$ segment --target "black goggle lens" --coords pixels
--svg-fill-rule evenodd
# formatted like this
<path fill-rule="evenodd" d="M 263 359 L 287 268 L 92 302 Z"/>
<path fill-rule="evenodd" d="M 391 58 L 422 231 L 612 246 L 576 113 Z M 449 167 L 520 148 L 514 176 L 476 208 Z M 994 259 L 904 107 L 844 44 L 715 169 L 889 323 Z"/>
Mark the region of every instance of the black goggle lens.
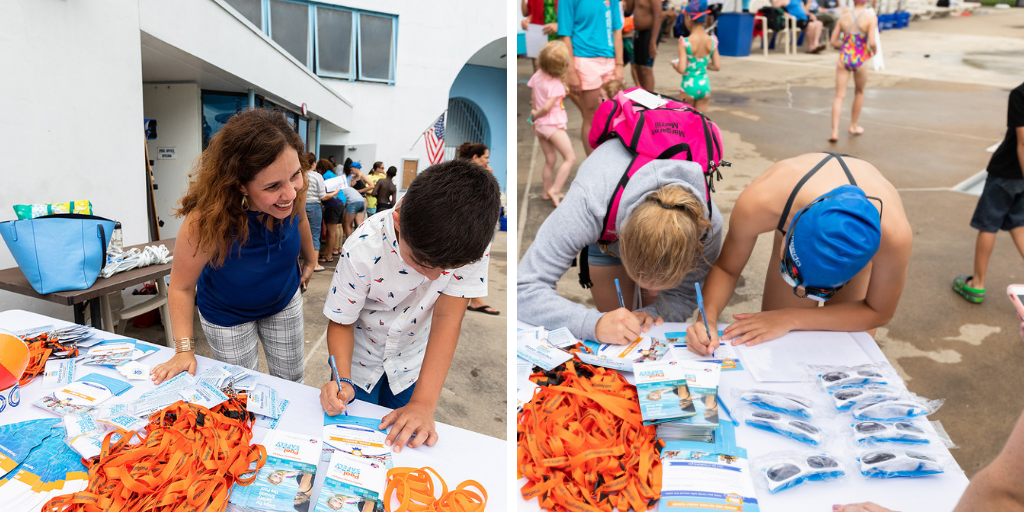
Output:
<path fill-rule="evenodd" d="M 801 472 L 799 468 L 795 465 L 787 463 L 783 463 L 772 467 L 766 472 L 769 479 L 776 482 L 784 481 L 795 476 Z"/>

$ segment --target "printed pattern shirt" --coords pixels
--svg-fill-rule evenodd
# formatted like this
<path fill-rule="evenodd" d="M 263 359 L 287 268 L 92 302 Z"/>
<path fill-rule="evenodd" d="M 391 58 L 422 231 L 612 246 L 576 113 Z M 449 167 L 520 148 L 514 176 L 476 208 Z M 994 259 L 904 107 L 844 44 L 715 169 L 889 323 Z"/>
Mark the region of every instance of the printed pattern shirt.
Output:
<path fill-rule="evenodd" d="M 431 281 L 414 270 L 401 259 L 391 210 L 369 217 L 344 243 L 323 311 L 330 320 L 344 325 L 354 324 L 354 343 L 351 379 L 365 391 L 371 390 L 386 372 L 392 393 L 400 393 L 417 381 L 428 339 L 433 308 L 440 294 L 468 298 L 486 296 L 489 252 L 480 261 L 458 268 L 444 271 L 438 279 Z"/>

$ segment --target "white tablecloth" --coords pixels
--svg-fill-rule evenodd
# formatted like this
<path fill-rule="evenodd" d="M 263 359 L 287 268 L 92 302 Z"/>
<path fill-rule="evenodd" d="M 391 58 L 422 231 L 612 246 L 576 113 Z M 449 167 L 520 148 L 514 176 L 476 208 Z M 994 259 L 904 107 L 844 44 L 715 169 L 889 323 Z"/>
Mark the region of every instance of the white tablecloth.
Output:
<path fill-rule="evenodd" d="M 757 491 L 760 510 L 764 512 L 831 511 L 832 505 L 871 501 L 891 509 L 906 512 L 922 511 L 937 512 L 953 510 L 969 481 L 958 466 L 943 474 L 929 477 L 882 480 L 864 478 L 858 472 L 842 483 L 812 482 L 773 495 L 765 491 Z M 805 449 L 811 446 L 742 424 L 736 430 L 736 444 L 746 449 L 749 459 L 775 451 Z M 721 373 L 720 393 L 725 397 L 731 397 L 729 391 L 734 388 L 746 389 L 755 388 L 794 392 L 821 401 L 826 398 L 822 391 L 809 391 L 805 383 L 758 383 L 747 370 Z M 887 360 L 873 339 L 865 333 L 849 333 L 874 362 L 883 362 Z M 685 331 L 688 323 L 666 323 L 661 326 L 652 328 L 649 335 L 657 337 L 667 332 Z M 528 482 L 525 478 L 518 481 L 516 493 L 519 510 L 529 511 L 540 510 L 536 499 L 526 502 L 517 489 Z M 835 427 L 842 426 L 849 431 L 850 415 L 846 413 L 836 416 Z M 851 467 L 857 467 L 852 450 L 843 446 Z M 822 338 L 837 337 L 838 333 L 821 332 Z M 934 431 L 927 422 L 917 421 L 925 430 Z M 735 400 L 727 400 L 727 404 L 733 409 Z M 529 328 L 528 324 L 520 322 L 518 327 Z M 768 343 L 785 343 L 784 338 Z M 745 364 L 742 351 L 739 359 Z M 949 453 L 944 447 L 937 450 Z M 943 397 L 927 397 L 934 400 Z"/>
<path fill-rule="evenodd" d="M 437 422 L 438 442 L 432 447 L 406 448 L 392 456 L 396 467 L 432 467 L 444 478 L 450 490 L 466 479 L 476 480 L 484 486 L 488 494 L 488 510 L 503 510 L 506 506 L 506 487 L 510 477 L 507 461 L 507 442 L 498 439 Z M 291 401 L 276 429 L 319 438 L 323 435 L 323 411 L 319 402 L 319 389 L 261 374 L 259 382 L 275 389 L 280 397 Z M 28 420 L 53 417 L 50 413 L 30 404 L 44 395 L 41 375 L 21 390 L 21 405 L 14 408 L 8 407 L 0 416 L 0 425 Z M 15 331 L 44 325 L 65 326 L 68 322 L 21 310 L 0 311 L 0 329 Z M 381 418 L 391 410 L 356 400 L 349 408 L 349 413 L 354 416 Z M 128 381 L 134 386 L 122 395 L 110 399 L 110 403 L 130 402 L 143 393 L 155 387 L 148 379 Z M 123 379 L 115 369 L 97 365 L 77 365 L 76 379 L 92 372 Z M 174 350 L 161 346 L 159 351 L 145 357 L 139 361 L 152 366 L 170 359 Z M 317 497 L 326 473 L 326 463 L 320 465 L 312 495 Z M 197 373 L 221 363 L 199 355 Z M 266 429 L 257 426 L 254 430 L 254 442 L 259 443 L 267 433 Z M 121 338 L 113 334 L 104 332 L 99 335 L 107 338 Z"/>

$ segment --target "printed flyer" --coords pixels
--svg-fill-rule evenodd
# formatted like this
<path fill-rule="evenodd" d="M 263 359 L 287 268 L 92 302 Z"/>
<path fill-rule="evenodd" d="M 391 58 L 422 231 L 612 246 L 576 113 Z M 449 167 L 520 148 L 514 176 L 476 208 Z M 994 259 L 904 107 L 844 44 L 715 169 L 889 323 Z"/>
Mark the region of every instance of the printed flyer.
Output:
<path fill-rule="evenodd" d="M 669 346 L 666 341 L 650 337 L 641 337 L 626 345 L 620 345 L 604 344 L 593 341 L 585 341 L 584 345 L 592 352 L 588 353 L 581 351 L 576 354 L 583 363 L 606 367 L 622 371 L 633 372 L 633 365 L 637 363 L 660 360 L 668 350 Z"/>
<path fill-rule="evenodd" d="M 331 458 L 326 478 L 316 503 L 315 512 L 331 512 L 335 511 L 352 512 L 380 512 L 384 510 L 382 500 L 387 478 L 387 469 L 376 461 L 351 455 L 341 451 L 335 451 Z"/>
<path fill-rule="evenodd" d="M 379 419 L 350 416 L 335 416 L 326 421 L 323 432 L 323 447 L 320 460 L 324 462 L 330 461 L 336 452 L 343 452 L 355 457 L 367 459 L 379 464 L 387 470 L 393 467 L 391 447 L 385 445 L 386 431 L 376 428 L 381 424 Z"/>
<path fill-rule="evenodd" d="M 131 385 L 113 378 L 97 374 L 88 374 L 78 380 L 58 389 L 36 401 L 33 405 L 50 411 L 61 416 L 69 414 L 80 414 L 91 410 L 108 398 L 118 395 L 131 388 Z"/>
<path fill-rule="evenodd" d="M 670 357 L 663 361 L 638 363 L 635 367 L 636 382 L 642 417 L 645 425 L 666 422 L 678 422 L 696 427 L 715 428 L 718 424 L 718 415 L 717 390 L 719 382 L 720 365 L 716 363 L 687 360 L 678 361 Z"/>
<path fill-rule="evenodd" d="M 684 441 L 668 441 L 662 452 L 662 489 L 658 512 L 676 512 L 718 510 L 741 512 L 759 512 L 759 506 L 752 480 L 745 449 L 735 445 L 735 438 L 732 423 L 723 423 L 715 443 L 708 443 Z"/>
<path fill-rule="evenodd" d="M 668 343 L 672 349 L 671 351 L 677 360 L 686 359 L 698 360 L 708 362 L 717 362 L 721 364 L 721 371 L 736 371 L 743 370 L 743 366 L 739 359 L 735 347 L 728 343 L 722 343 L 710 357 L 702 357 L 690 351 L 687 347 L 686 336 L 686 331 L 681 332 L 670 332 L 665 335 Z M 718 330 L 719 337 L 723 336 L 723 330 Z"/>
<path fill-rule="evenodd" d="M 267 449 L 267 461 L 257 474 L 256 480 L 249 486 L 234 485 L 229 502 L 240 508 L 268 511 L 310 512 L 311 494 L 322 444 L 318 439 L 282 431 L 273 430 L 268 432 L 261 443 Z"/>

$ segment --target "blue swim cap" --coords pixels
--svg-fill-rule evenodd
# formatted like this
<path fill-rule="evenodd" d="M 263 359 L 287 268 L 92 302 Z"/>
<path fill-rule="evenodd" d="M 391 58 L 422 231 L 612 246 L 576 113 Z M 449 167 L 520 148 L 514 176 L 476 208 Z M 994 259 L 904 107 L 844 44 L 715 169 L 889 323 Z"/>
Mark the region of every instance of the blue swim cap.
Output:
<path fill-rule="evenodd" d="M 684 12 L 692 17 L 695 21 L 699 21 L 709 12 L 708 7 L 708 0 L 690 0 L 685 7 Z"/>
<path fill-rule="evenodd" d="M 822 195 L 797 212 L 789 227 L 787 252 L 805 287 L 832 288 L 845 284 L 864 268 L 877 252 L 880 242 L 880 217 L 879 212 L 860 188 L 852 185 L 842 185 Z"/>
<path fill-rule="evenodd" d="M 360 162 L 355 162 L 351 164 L 352 169 L 353 168 L 360 169 L 362 168 L 362 166 Z"/>

